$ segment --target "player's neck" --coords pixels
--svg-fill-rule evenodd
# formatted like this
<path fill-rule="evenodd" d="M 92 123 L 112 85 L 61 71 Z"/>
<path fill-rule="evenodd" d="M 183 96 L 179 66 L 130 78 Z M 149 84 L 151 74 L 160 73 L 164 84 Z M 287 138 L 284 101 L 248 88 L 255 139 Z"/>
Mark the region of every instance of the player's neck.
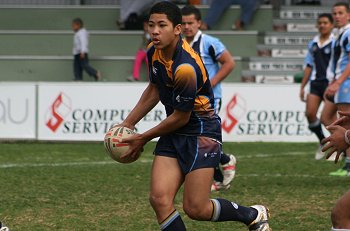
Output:
<path fill-rule="evenodd" d="M 180 36 L 176 36 L 178 37 L 176 38 L 166 47 L 161 50 L 161 53 L 163 57 L 166 61 L 168 61 L 172 59 L 175 51 L 176 50 L 176 46 L 180 38 Z"/>
<path fill-rule="evenodd" d="M 194 37 L 186 37 L 185 39 L 189 45 L 190 43 L 191 45 L 191 43 L 194 39 Z"/>
<path fill-rule="evenodd" d="M 320 42 L 321 44 L 328 40 L 330 36 L 330 32 L 329 34 L 321 34 L 320 37 Z"/>

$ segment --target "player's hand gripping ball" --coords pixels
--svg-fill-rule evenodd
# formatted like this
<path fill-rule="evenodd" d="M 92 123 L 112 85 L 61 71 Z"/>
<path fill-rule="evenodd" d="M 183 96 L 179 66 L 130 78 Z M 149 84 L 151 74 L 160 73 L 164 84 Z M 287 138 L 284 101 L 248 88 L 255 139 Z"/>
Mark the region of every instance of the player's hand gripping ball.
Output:
<path fill-rule="evenodd" d="M 139 156 L 137 158 L 133 158 L 129 156 L 122 158 L 121 157 L 122 155 L 126 153 L 129 148 L 129 144 L 120 142 L 124 139 L 132 136 L 137 133 L 126 127 L 118 127 L 118 126 L 110 129 L 106 134 L 104 138 L 104 145 L 108 154 L 109 154 L 112 159 L 120 163 L 130 163 L 136 161 Z"/>

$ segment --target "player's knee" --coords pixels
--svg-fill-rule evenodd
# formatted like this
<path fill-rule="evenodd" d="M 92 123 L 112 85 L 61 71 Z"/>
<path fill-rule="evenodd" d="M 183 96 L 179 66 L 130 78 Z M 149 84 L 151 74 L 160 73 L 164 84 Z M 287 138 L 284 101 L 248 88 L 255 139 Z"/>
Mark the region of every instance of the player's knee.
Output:
<path fill-rule="evenodd" d="M 341 206 L 335 206 L 332 211 L 331 214 L 331 218 L 333 227 L 336 228 L 341 228 L 342 226 L 343 221 L 346 220 L 345 214 L 344 213 L 340 207 Z"/>
<path fill-rule="evenodd" d="M 317 120 L 316 114 L 314 112 L 306 111 L 305 114 L 306 117 L 309 122 L 313 122 L 313 121 Z"/>
<path fill-rule="evenodd" d="M 183 205 L 183 209 L 185 213 L 186 213 L 188 217 L 194 220 L 209 220 L 210 218 L 207 213 L 206 209 L 203 206 L 203 205 L 193 202 L 184 202 Z"/>
<path fill-rule="evenodd" d="M 151 193 L 149 197 L 149 201 L 153 208 L 157 209 L 158 208 L 165 208 L 171 206 L 172 206 L 172 200 L 168 197 L 165 195 L 161 195 L 153 194 Z"/>

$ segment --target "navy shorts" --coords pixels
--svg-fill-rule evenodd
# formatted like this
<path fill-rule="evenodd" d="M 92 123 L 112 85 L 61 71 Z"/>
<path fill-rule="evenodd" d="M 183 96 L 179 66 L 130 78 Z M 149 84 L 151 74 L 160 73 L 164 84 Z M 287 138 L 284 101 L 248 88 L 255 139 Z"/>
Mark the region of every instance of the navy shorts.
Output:
<path fill-rule="evenodd" d="M 329 84 L 328 81 L 311 81 L 310 84 L 310 94 L 316 95 L 320 97 L 322 100 L 323 98 L 323 96 L 325 91 Z"/>
<path fill-rule="evenodd" d="M 200 136 L 188 136 L 176 134 L 171 134 L 160 137 L 158 141 L 155 149 L 154 154 L 160 156 L 165 156 L 173 158 L 176 158 L 178 162 L 183 173 L 186 174 L 194 170 L 202 168 L 214 168 L 218 166 L 221 157 L 222 151 L 222 144 L 218 141 L 214 139 L 208 137 Z"/>

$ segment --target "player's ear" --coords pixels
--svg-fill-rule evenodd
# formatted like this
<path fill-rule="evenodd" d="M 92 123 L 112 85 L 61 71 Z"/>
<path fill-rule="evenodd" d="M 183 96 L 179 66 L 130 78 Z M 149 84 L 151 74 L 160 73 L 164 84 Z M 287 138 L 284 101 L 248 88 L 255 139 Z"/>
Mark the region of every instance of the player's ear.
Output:
<path fill-rule="evenodd" d="M 175 36 L 176 35 L 180 35 L 182 31 L 181 24 L 177 24 L 174 29 Z"/>

